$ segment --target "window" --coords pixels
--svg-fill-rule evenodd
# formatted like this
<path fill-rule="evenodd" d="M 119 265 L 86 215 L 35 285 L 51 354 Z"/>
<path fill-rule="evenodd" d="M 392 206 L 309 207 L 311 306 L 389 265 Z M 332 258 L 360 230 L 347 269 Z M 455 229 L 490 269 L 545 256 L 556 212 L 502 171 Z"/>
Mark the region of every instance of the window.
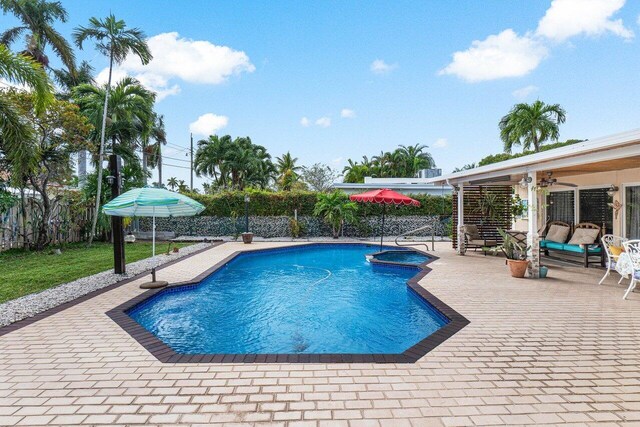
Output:
<path fill-rule="evenodd" d="M 640 186 L 626 186 L 625 189 L 625 237 L 632 239 L 640 239 Z"/>
<path fill-rule="evenodd" d="M 574 224 L 575 214 L 575 192 L 571 190 L 567 191 L 553 191 L 548 194 L 547 199 L 547 221 L 561 221 L 570 224 Z"/>
<path fill-rule="evenodd" d="M 612 202 L 612 197 L 607 194 L 608 188 L 597 188 L 595 189 L 583 189 L 579 190 L 579 221 L 593 223 L 601 227 L 604 225 L 605 230 L 604 233 L 613 233 L 613 208 L 608 204 Z"/>

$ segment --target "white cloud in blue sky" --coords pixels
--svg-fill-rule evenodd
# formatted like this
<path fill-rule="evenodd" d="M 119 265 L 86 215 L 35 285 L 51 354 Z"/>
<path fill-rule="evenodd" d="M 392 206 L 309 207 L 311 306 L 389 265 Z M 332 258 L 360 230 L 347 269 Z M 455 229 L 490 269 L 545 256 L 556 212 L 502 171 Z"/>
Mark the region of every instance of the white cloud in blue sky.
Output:
<path fill-rule="evenodd" d="M 325 116 L 317 119 L 315 122 L 316 125 L 322 127 L 326 128 L 331 126 L 331 118 L 326 116 Z"/>
<path fill-rule="evenodd" d="M 444 148 L 448 147 L 448 140 L 445 138 L 438 138 L 432 145 L 433 148 Z"/>
<path fill-rule="evenodd" d="M 517 89 L 512 92 L 513 97 L 517 99 L 518 100 L 522 101 L 526 99 L 533 93 L 537 92 L 539 89 L 537 86 L 533 85 L 529 85 L 524 87 Z"/>
<path fill-rule="evenodd" d="M 345 108 L 343 109 L 342 109 L 340 114 L 342 118 L 344 118 L 351 119 L 356 117 L 356 114 L 354 110 Z"/>
<path fill-rule="evenodd" d="M 521 36 L 511 29 L 507 29 L 495 35 L 491 35 L 483 40 L 475 40 L 467 50 L 455 52 L 451 63 L 438 72 L 442 75 L 454 75 L 469 82 L 475 82 L 525 76 L 537 68 L 542 61 L 548 57 L 548 41 L 562 42 L 579 35 L 597 36 L 610 33 L 628 40 L 634 37 L 634 33 L 624 26 L 622 19 L 611 19 L 624 5 L 626 0 L 553 0 L 545 15 L 540 19 L 536 32 L 528 32 Z"/>
<path fill-rule="evenodd" d="M 571 37 L 580 35 L 597 36 L 610 33 L 626 39 L 632 38 L 634 34 L 631 30 L 625 27 L 622 19 L 612 19 L 613 15 L 617 13 L 625 4 L 625 0 L 554 0 L 544 16 L 539 22 L 536 34 L 558 42 L 564 41 Z"/>
<path fill-rule="evenodd" d="M 502 78 L 523 76 L 535 69 L 548 54 L 547 48 L 536 40 L 527 35 L 520 36 L 510 28 L 496 35 L 492 35 L 483 40 L 472 41 L 472 45 L 468 50 L 455 52 L 451 63 L 439 72 L 441 74 L 454 75 L 469 82 L 477 82 Z"/>
<path fill-rule="evenodd" d="M 386 63 L 383 59 L 377 59 L 372 62 L 370 66 L 370 70 L 375 74 L 381 75 L 390 73 L 398 67 L 398 63 L 390 64 Z"/>
<path fill-rule="evenodd" d="M 212 114 L 214 113 L 206 113 L 206 114 L 199 116 L 197 120 L 191 123 L 189 126 L 190 131 L 194 134 L 203 136 L 207 136 L 216 134 L 218 130 L 225 128 L 228 125 L 229 119 L 227 116 Z"/>
<path fill-rule="evenodd" d="M 128 75 L 135 77 L 144 85 L 158 94 L 159 99 L 180 92 L 180 86 L 175 81 L 177 80 L 195 84 L 218 85 L 228 80 L 231 76 L 255 71 L 255 67 L 245 52 L 235 50 L 226 46 L 220 46 L 204 40 L 193 40 L 181 37 L 177 32 L 168 32 L 149 37 L 148 42 L 153 58 L 145 67 L 135 55 L 129 55 L 125 61 L 114 70 L 114 77 Z M 96 78 L 99 82 L 107 80 L 108 69 L 103 69 Z"/>

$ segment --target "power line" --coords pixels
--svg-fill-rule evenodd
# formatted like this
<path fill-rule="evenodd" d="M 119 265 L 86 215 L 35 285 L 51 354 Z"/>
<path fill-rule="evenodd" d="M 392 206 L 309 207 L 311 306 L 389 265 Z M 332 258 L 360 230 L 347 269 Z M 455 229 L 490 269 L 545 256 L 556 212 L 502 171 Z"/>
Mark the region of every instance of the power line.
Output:
<path fill-rule="evenodd" d="M 163 166 L 168 166 L 177 168 L 186 169 L 190 170 L 191 168 L 186 166 L 176 165 L 171 164 L 167 163 L 163 163 Z"/>

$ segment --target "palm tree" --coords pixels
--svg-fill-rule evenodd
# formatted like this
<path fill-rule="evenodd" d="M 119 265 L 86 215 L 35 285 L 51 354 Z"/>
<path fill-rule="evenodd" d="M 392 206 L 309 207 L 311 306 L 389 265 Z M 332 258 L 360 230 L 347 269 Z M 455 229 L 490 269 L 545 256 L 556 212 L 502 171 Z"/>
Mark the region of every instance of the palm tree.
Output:
<path fill-rule="evenodd" d="M 0 43 L 8 47 L 24 33 L 28 31 L 27 45 L 23 53 L 46 67 L 49 65 L 49 59 L 44 50 L 50 46 L 71 74 L 75 74 L 75 55 L 70 45 L 60 33 L 56 31 L 53 25 L 56 21 L 67 22 L 67 13 L 60 1 L 34 0 L 0 0 L 0 7 L 6 13 L 13 13 L 23 24 L 9 29 L 0 34 Z"/>
<path fill-rule="evenodd" d="M 425 151 L 429 146 L 418 144 L 413 145 L 415 146 L 410 146 L 400 145 L 398 149 L 395 152 L 397 158 L 402 167 L 402 171 L 399 171 L 402 177 L 414 177 L 422 169 L 426 169 L 435 167 L 435 162 L 431 154 Z"/>
<path fill-rule="evenodd" d="M 118 20 L 111 14 L 103 20 L 94 17 L 90 18 L 88 27 L 79 27 L 75 30 L 73 35 L 76 44 L 81 50 L 85 39 L 96 39 L 96 49 L 102 54 L 109 57 L 109 72 L 104 101 L 103 115 L 102 119 L 98 168 L 98 181 L 96 203 L 96 213 L 93 218 L 91 233 L 89 239 L 89 245 L 91 245 L 96 229 L 97 221 L 97 213 L 99 212 L 102 180 L 102 164 L 107 116 L 107 108 L 112 76 L 113 65 L 122 63 L 131 52 L 139 57 L 143 65 L 148 64 L 153 57 L 145 40 L 145 34 L 137 28 L 128 29 L 124 20 Z"/>
<path fill-rule="evenodd" d="M 318 199 L 314 209 L 314 215 L 323 217 L 328 224 L 332 227 L 332 233 L 334 238 L 338 238 L 341 228 L 344 223 L 350 223 L 356 220 L 357 205 L 349 200 L 346 194 L 340 191 L 335 191 L 331 193 L 322 193 L 318 194 Z"/>
<path fill-rule="evenodd" d="M 504 151 L 510 153 L 514 145 L 522 145 L 524 150 L 528 150 L 533 146 L 533 151 L 538 152 L 541 144 L 550 139 L 558 140 L 559 136 L 559 125 L 565 122 L 566 118 L 566 111 L 558 104 L 553 104 L 549 105 L 537 99 L 533 104 L 520 103 L 515 105 L 508 114 L 503 116 L 499 124 L 501 138 L 504 143 Z"/>
<path fill-rule="evenodd" d="M 93 77 L 94 69 L 87 61 L 82 61 L 79 67 L 73 73 L 65 69 L 61 69 L 53 70 L 53 75 L 60 88 L 56 96 L 60 100 L 71 101 L 72 93 L 73 88 L 82 84 L 95 84 Z M 78 153 L 78 185 L 81 189 L 86 185 L 87 153 L 87 149 L 81 149 Z"/>
<path fill-rule="evenodd" d="M 303 167 L 295 165 L 298 159 L 291 156 L 290 152 L 288 152 L 279 157 L 276 158 L 276 168 L 279 175 L 278 178 L 279 184 L 282 190 L 289 191 L 294 183 L 300 178 L 298 173 Z"/>
<path fill-rule="evenodd" d="M 0 44 L 0 77 L 17 84 L 28 86 L 34 90 L 34 107 L 37 114 L 43 113 L 47 106 L 53 101 L 52 86 L 41 65 L 30 58 L 20 54 L 14 54 L 5 45 Z M 15 172 L 20 176 L 20 170 L 24 170 L 31 161 L 30 155 L 27 151 L 14 149 L 24 141 L 31 139 L 31 128 L 25 124 L 17 107 L 9 96 L 0 96 L 0 149 L 4 144 L 4 150 L 17 153 L 11 163 Z"/>
<path fill-rule="evenodd" d="M 145 124 L 143 133 L 140 142 L 142 154 L 142 168 L 145 173 L 144 178 L 144 184 L 147 185 L 147 167 L 154 168 L 161 165 L 161 145 L 166 144 L 167 142 L 163 116 L 156 113 L 153 113 L 149 121 Z M 162 179 L 160 171 L 159 180 L 159 184 L 161 184 Z"/>
<path fill-rule="evenodd" d="M 178 181 L 176 177 L 172 177 L 168 179 L 167 184 L 173 192 L 175 190 L 179 185 Z"/>

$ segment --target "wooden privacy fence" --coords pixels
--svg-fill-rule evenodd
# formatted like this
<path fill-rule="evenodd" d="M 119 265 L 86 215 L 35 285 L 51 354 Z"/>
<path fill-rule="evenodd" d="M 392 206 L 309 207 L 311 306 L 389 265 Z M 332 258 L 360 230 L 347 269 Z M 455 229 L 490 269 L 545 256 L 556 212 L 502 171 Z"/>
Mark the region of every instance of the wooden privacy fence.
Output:
<path fill-rule="evenodd" d="M 72 243 L 86 241 L 89 235 L 93 208 L 89 206 L 73 206 L 73 201 L 63 198 L 51 197 L 51 212 L 47 221 L 47 236 L 50 244 Z M 16 248 L 21 248 L 25 246 L 24 236 L 26 232 L 27 244 L 33 244 L 38 238 L 38 225 L 42 216 L 42 211 L 38 203 L 38 195 L 30 193 L 25 195 L 24 211 L 19 199 L 15 205 L 0 215 L 0 251 Z"/>
<path fill-rule="evenodd" d="M 510 186 L 463 186 L 463 198 L 464 204 L 463 219 L 464 225 L 477 225 L 482 237 L 488 240 L 496 240 L 502 243 L 502 238 L 498 232 L 498 228 L 509 230 L 512 226 L 512 214 L 513 188 Z M 457 250 L 458 222 L 458 199 L 455 194 L 453 197 L 453 215 L 452 238 L 453 248 Z M 482 205 L 487 205 L 488 200 L 492 200 L 495 210 L 494 218 L 489 218 L 483 215 Z"/>

